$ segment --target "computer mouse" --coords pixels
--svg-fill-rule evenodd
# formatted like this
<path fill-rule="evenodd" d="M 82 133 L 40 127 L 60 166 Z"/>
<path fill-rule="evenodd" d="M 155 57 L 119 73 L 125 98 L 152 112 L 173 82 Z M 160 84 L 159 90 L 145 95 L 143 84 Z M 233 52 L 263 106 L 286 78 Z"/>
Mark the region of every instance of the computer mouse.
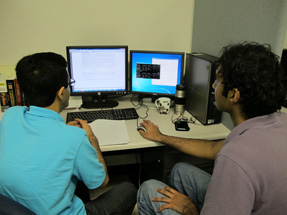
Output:
<path fill-rule="evenodd" d="M 140 130 L 144 130 L 142 131 L 146 132 L 146 128 L 142 125 L 141 125 L 137 127 L 138 132 Z"/>

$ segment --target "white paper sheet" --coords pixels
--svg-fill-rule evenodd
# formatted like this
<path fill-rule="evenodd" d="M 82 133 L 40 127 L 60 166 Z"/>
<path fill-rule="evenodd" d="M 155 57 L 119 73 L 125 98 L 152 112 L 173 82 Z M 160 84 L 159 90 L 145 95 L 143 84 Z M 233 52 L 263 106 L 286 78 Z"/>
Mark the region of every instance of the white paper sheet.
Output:
<path fill-rule="evenodd" d="M 125 122 L 125 120 L 109 120 L 99 119 L 90 123 L 90 125 L 94 133 L 98 139 L 100 145 L 109 145 L 122 144 L 126 144 L 129 142 L 129 138 Z"/>

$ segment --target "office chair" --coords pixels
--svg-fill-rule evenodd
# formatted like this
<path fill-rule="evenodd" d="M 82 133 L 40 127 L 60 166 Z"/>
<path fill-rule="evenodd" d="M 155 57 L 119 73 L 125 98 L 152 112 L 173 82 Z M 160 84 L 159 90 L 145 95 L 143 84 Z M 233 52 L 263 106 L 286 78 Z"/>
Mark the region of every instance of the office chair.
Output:
<path fill-rule="evenodd" d="M 34 215 L 36 214 L 29 209 L 17 202 L 7 197 L 0 194 L 0 214 L 3 215 Z"/>

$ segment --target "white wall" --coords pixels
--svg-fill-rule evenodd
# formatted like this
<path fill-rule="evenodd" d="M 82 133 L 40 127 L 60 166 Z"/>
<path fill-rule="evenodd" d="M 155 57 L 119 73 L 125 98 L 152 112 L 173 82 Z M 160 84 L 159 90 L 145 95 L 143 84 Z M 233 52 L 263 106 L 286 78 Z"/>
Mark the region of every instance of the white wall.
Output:
<path fill-rule="evenodd" d="M 68 45 L 128 45 L 130 49 L 160 50 L 191 52 L 194 0 L 147 0 L 143 1 L 137 0 L 29 0 L 0 0 L 0 65 L 15 65 L 19 59 L 28 54 L 45 51 L 52 51 L 66 56 L 65 47 Z"/>

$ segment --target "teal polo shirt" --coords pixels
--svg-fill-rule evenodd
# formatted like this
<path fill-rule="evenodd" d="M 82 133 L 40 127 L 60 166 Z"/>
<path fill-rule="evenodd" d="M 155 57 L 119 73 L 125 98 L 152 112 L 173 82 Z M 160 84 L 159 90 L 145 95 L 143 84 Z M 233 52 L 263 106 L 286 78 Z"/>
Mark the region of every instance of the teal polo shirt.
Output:
<path fill-rule="evenodd" d="M 0 123 L 0 193 L 13 199 L 29 208 L 37 214 L 86 214 L 85 208 L 83 203 L 78 197 L 74 195 L 75 188 L 78 180 L 82 180 L 89 189 L 94 189 L 100 186 L 103 182 L 105 178 L 105 172 L 103 166 L 98 159 L 96 150 L 92 147 L 84 130 L 78 127 L 66 125 L 62 117 L 56 112 L 48 109 L 32 106 L 30 108 L 17 106 L 9 108 L 5 113 Z"/>

